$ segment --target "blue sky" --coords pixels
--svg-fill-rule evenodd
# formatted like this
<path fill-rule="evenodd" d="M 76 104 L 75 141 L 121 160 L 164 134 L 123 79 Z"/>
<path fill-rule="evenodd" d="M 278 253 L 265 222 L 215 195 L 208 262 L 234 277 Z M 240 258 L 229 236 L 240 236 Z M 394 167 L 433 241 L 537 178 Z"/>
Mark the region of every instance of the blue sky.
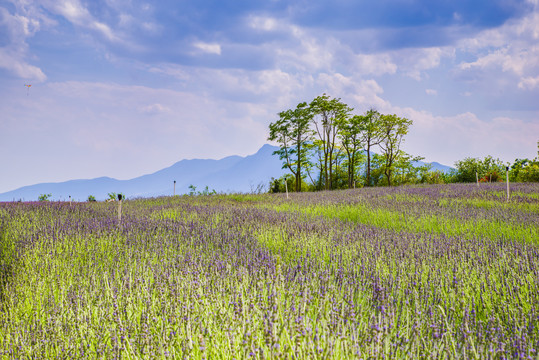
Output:
<path fill-rule="evenodd" d="M 126 179 L 158 170 L 184 158 L 218 158 L 255 153 L 266 141 L 269 123 L 277 120 L 277 113 L 323 93 L 338 97 L 361 113 L 372 107 L 384 113 L 393 113 L 415 121 L 404 145 L 406 152 L 449 165 L 462 158 L 491 155 L 505 161 L 536 156 L 539 137 L 539 0 L 434 1 L 430 0 L 331 1 L 301 0 L 174 1 L 104 0 L 0 0 L 0 154 L 0 193 L 34 183 L 104 176 Z"/>

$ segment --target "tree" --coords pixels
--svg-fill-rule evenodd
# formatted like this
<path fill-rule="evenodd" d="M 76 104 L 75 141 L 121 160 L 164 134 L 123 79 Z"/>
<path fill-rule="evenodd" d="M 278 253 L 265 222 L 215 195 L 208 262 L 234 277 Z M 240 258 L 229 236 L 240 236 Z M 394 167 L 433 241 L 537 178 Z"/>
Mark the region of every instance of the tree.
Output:
<path fill-rule="evenodd" d="M 371 108 L 365 114 L 361 119 L 362 141 L 366 147 L 367 158 L 366 175 L 366 185 L 371 187 L 371 148 L 374 146 L 379 145 L 382 139 L 382 134 L 380 126 L 380 116 L 381 116 L 379 112 Z"/>
<path fill-rule="evenodd" d="M 510 181 L 515 182 L 520 180 L 517 179 L 521 178 L 521 172 L 529 165 L 530 161 L 530 160 L 526 158 L 527 159 L 515 159 L 514 163 L 511 166 L 509 175 Z"/>
<path fill-rule="evenodd" d="M 39 194 L 38 201 L 42 202 L 49 201 L 49 198 L 53 195 L 51 194 L 41 194 L 40 196 Z"/>
<path fill-rule="evenodd" d="M 313 115 L 312 120 L 318 140 L 316 143 L 321 147 L 323 155 L 322 169 L 321 173 L 324 178 L 324 186 L 326 190 L 332 189 L 334 156 L 338 131 L 338 124 L 346 118 L 353 109 L 349 107 L 338 98 L 332 99 L 325 94 L 316 98 L 309 104 Z"/>
<path fill-rule="evenodd" d="M 523 182 L 539 182 L 539 157 L 533 160 L 525 159 L 516 159 L 511 167 L 510 176 L 510 181 Z"/>
<path fill-rule="evenodd" d="M 307 148 L 307 144 L 311 139 L 312 132 L 309 126 L 312 118 L 312 114 L 306 102 L 297 105 L 295 110 L 290 109 L 279 113 L 279 120 L 270 124 L 270 132 L 268 140 L 273 141 L 277 141 L 281 148 L 273 153 L 278 154 L 283 163 L 283 168 L 288 168 L 295 177 L 295 191 L 300 193 L 302 186 L 302 169 L 308 165 L 309 161 Z"/>
<path fill-rule="evenodd" d="M 468 157 L 462 160 L 455 162 L 455 166 L 456 170 L 454 176 L 454 182 L 475 182 L 479 179 L 483 179 L 483 181 L 490 181 L 492 175 L 496 178 L 505 171 L 505 166 L 501 160 L 495 159 L 489 155 L 483 159 L 477 158 L 472 158 Z"/>
<path fill-rule="evenodd" d="M 119 193 L 111 192 L 112 193 L 108 193 L 108 201 L 114 201 L 118 199 L 118 195 L 121 195 L 123 200 L 127 199 L 126 198 L 126 197 L 123 193 Z"/>
<path fill-rule="evenodd" d="M 391 186 L 391 178 L 395 162 L 398 158 L 400 154 L 400 147 L 409 128 L 413 122 L 406 118 L 402 118 L 394 115 L 380 115 L 380 128 L 382 136 L 382 140 L 379 145 L 385 159 L 384 170 L 388 185 Z"/>
<path fill-rule="evenodd" d="M 295 188 L 296 184 L 295 181 L 296 181 L 295 177 L 289 175 L 290 174 L 286 174 L 276 179 L 272 177 L 270 181 L 269 188 L 269 193 L 285 193 L 287 188 L 290 192 L 290 189 Z M 308 191 L 309 188 L 306 182 L 302 182 L 302 191 Z"/>
<path fill-rule="evenodd" d="M 522 171 L 517 179 L 517 181 L 522 182 L 539 182 L 539 161 L 533 161 L 527 166 Z"/>
<path fill-rule="evenodd" d="M 401 150 L 400 150 L 394 164 L 394 174 L 393 183 L 398 184 L 410 184 L 423 182 L 424 179 L 430 171 L 433 166 L 430 164 L 426 164 L 420 165 L 417 163 L 425 159 L 424 157 L 418 156 L 413 156 Z"/>
<path fill-rule="evenodd" d="M 347 160 L 348 188 L 354 188 L 356 168 L 360 158 L 360 150 L 362 150 L 362 126 L 366 121 L 365 116 L 355 115 L 354 116 L 341 118 L 338 124 L 339 135 L 341 142 L 341 144 L 346 154 Z"/>
<path fill-rule="evenodd" d="M 96 200 L 96 199 L 93 195 L 89 195 L 87 199 L 88 202 L 95 202 Z"/>

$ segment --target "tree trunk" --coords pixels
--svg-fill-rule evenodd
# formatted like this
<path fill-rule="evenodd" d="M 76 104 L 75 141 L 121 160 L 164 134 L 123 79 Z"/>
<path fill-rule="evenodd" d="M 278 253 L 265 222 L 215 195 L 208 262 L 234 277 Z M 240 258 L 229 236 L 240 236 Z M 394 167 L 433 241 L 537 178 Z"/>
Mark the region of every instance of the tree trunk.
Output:
<path fill-rule="evenodd" d="M 367 186 L 371 186 L 370 175 L 371 169 L 371 165 L 370 148 L 370 141 L 367 145 Z"/>
<path fill-rule="evenodd" d="M 297 148 L 297 165 L 296 178 L 295 191 L 297 192 L 301 192 L 301 148 L 299 136 L 298 135 Z"/>

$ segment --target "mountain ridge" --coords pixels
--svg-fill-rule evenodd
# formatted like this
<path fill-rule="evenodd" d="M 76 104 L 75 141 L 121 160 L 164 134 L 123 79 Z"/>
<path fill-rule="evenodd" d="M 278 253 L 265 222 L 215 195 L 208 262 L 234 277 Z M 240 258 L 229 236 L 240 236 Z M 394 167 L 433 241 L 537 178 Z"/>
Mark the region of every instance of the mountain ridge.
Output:
<path fill-rule="evenodd" d="M 119 180 L 106 176 L 90 179 L 77 179 L 60 182 L 41 183 L 26 186 L 0 194 L 0 201 L 36 201 L 41 194 L 52 194 L 51 200 L 68 200 L 70 195 L 74 201 L 85 201 L 91 194 L 98 200 L 108 199 L 108 193 L 123 193 L 130 198 L 172 195 L 174 191 L 174 179 L 176 183 L 176 194 L 184 194 L 190 191 L 189 186 L 194 185 L 201 191 L 206 185 L 210 189 L 219 192 L 251 192 L 260 185 L 267 186 L 272 178 L 278 178 L 286 172 L 282 167 L 282 162 L 273 153 L 278 147 L 265 143 L 256 153 L 242 157 L 237 155 L 228 156 L 218 160 L 212 159 L 184 159 L 162 169 L 127 180 Z M 433 162 L 432 170 L 449 171 L 450 167 Z M 419 161 L 418 165 L 425 164 Z"/>

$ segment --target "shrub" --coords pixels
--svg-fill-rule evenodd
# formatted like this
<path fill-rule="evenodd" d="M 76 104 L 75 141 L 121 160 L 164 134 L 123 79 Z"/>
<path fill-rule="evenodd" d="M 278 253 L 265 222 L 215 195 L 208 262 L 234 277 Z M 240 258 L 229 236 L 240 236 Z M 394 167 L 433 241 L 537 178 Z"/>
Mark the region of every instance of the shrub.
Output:
<path fill-rule="evenodd" d="M 39 194 L 38 201 L 49 201 L 49 198 L 53 195 L 51 194 L 41 194 L 40 196 Z"/>

